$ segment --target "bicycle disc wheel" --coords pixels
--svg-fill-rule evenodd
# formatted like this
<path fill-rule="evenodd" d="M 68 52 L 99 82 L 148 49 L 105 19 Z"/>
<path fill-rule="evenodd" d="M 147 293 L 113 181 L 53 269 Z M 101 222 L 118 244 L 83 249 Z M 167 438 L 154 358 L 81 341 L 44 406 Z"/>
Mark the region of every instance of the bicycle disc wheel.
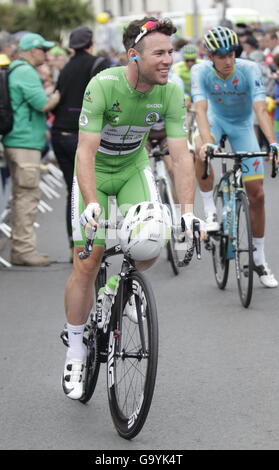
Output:
<path fill-rule="evenodd" d="M 178 275 L 179 273 L 179 260 L 178 251 L 176 250 L 176 246 L 177 240 L 176 242 L 175 237 L 172 228 L 170 238 L 166 246 L 167 254 L 167 258 L 171 265 L 174 275 Z M 159 185 L 159 192 L 161 197 L 162 203 L 167 205 L 171 212 L 171 206 L 169 202 L 169 200 L 166 189 L 166 183 L 162 180 L 160 180 Z M 173 221 L 174 219 L 171 213 L 172 219 Z"/>
<path fill-rule="evenodd" d="M 253 252 L 252 235 L 249 211 L 249 207 L 247 197 L 245 193 L 241 193 L 237 202 L 237 233 L 235 257 L 236 273 L 238 288 L 241 301 L 243 306 L 247 308 L 251 301 L 253 286 Z"/>
<path fill-rule="evenodd" d="M 113 309 L 110 333 L 107 373 L 108 396 L 111 414 L 115 427 L 122 438 L 133 439 L 141 430 L 147 417 L 152 400 L 156 378 L 158 355 L 158 327 L 156 305 L 153 292 L 142 274 L 135 271 L 130 274 L 124 285 L 124 295 L 123 310 L 119 311 L 120 298 L 116 299 Z M 129 301 L 136 306 L 135 314 L 133 318 L 127 309 L 127 305 Z"/>
<path fill-rule="evenodd" d="M 95 390 L 98 378 L 100 368 L 99 351 L 99 344 L 100 338 L 96 323 L 92 321 L 92 322 L 89 326 L 89 332 L 87 340 L 87 352 L 86 369 L 85 378 L 84 393 L 79 401 L 85 404 L 90 400 Z"/>
<path fill-rule="evenodd" d="M 223 231 L 222 216 L 224 204 L 223 197 L 223 193 L 217 185 L 214 191 L 214 198 L 217 211 L 217 216 L 220 227 L 219 233 L 211 236 L 211 243 L 213 263 L 214 271 L 216 282 L 219 288 L 223 290 L 226 286 L 228 278 L 229 270 L 229 259 L 227 259 L 227 246 L 228 240 Z"/>

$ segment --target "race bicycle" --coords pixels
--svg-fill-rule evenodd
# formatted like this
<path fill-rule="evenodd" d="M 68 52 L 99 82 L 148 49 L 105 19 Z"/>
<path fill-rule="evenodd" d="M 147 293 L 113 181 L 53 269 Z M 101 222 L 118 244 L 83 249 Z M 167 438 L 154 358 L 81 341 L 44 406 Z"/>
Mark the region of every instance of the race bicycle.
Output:
<path fill-rule="evenodd" d="M 172 224 L 170 239 L 166 245 L 167 253 L 167 258 L 171 265 L 174 275 L 178 275 L 181 267 L 188 265 L 194 252 L 194 249 L 196 249 L 198 259 L 201 259 L 201 253 L 199 231 L 199 225 L 197 221 L 194 221 L 193 231 L 194 235 L 193 241 L 190 240 L 185 250 L 185 246 L 181 243 L 185 242 L 185 237 L 181 230 L 181 218 L 178 205 L 175 202 L 173 192 L 173 185 L 165 164 L 164 158 L 168 153 L 167 147 L 163 149 L 160 148 L 159 141 L 154 139 L 150 142 L 151 148 L 149 152 L 149 157 L 159 195 L 162 203 L 167 205 L 171 214 Z M 185 255 L 184 258 L 180 256 L 185 251 Z"/>
<path fill-rule="evenodd" d="M 226 288 L 228 277 L 230 260 L 235 260 L 236 275 L 239 295 L 242 305 L 246 308 L 250 305 L 253 289 L 253 248 L 251 224 L 249 210 L 249 202 L 244 187 L 242 179 L 243 171 L 245 171 L 245 159 L 264 156 L 268 156 L 268 152 L 244 152 L 230 153 L 223 152 L 214 154 L 212 149 L 208 149 L 206 157 L 203 179 L 207 178 L 209 174 L 209 161 L 214 158 L 222 159 L 222 174 L 220 180 L 214 189 L 214 198 L 217 211 L 217 217 L 220 229 L 215 232 L 209 232 L 205 247 L 212 252 L 214 272 L 217 285 L 221 290 Z M 272 161 L 272 177 L 276 177 L 276 166 L 275 159 L 276 155 L 274 155 Z M 225 148 L 226 135 L 221 137 L 220 146 L 221 150 Z M 234 160 L 232 169 L 227 169 L 226 159 Z"/>
<path fill-rule="evenodd" d="M 150 283 L 146 277 L 136 269 L 135 262 L 123 252 L 119 244 L 105 249 L 95 286 L 97 302 L 89 318 L 84 337 L 84 342 L 87 348 L 87 356 L 84 383 L 84 394 L 80 399 L 80 403 L 86 403 L 91 399 L 96 387 L 101 363 L 107 363 L 107 388 L 110 411 L 114 425 L 120 436 L 126 439 L 132 439 L 140 432 L 146 420 L 152 401 L 156 377 L 158 357 L 158 324 L 156 303 Z M 118 277 L 119 281 L 118 288 L 102 328 L 98 328 L 98 311 L 95 307 L 102 308 L 99 301 L 100 294 L 107 281 L 108 259 L 121 254 L 123 258 Z M 92 252 L 93 239 L 87 239 L 84 249 L 79 255 L 80 259 L 86 259 Z M 189 252 L 185 252 L 185 264 L 192 258 L 194 249 L 199 250 L 199 244 L 194 241 Z M 136 306 L 136 316 L 127 315 L 127 304 Z M 106 220 L 98 224 L 103 228 L 117 228 L 119 221 L 115 226 Z M 65 327 L 60 336 L 64 344 L 68 347 L 68 335 Z M 199 235 L 199 226 L 193 228 L 197 238 Z"/>

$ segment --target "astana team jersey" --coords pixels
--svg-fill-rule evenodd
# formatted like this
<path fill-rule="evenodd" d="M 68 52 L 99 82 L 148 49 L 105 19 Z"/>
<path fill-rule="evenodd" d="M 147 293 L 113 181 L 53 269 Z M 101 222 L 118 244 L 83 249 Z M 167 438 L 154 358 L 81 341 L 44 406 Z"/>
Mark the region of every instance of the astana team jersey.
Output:
<path fill-rule="evenodd" d="M 260 101 L 265 101 L 266 95 L 262 77 L 261 71 L 257 64 L 251 61 L 242 59 L 236 59 L 233 73 L 225 80 L 218 76 L 211 61 L 207 60 L 202 63 L 193 66 L 191 70 L 191 75 L 192 97 L 194 104 L 205 99 L 208 103 L 208 117 L 212 133 L 218 143 L 223 133 L 227 135 L 233 151 L 236 152 L 259 152 L 260 150 L 257 138 L 253 128 L 253 103 Z M 261 157 L 253 159 L 245 159 L 242 165 L 243 173 L 243 180 L 246 181 L 257 179 L 262 179 L 264 173 L 263 160 Z"/>
<path fill-rule="evenodd" d="M 236 59 L 234 71 L 228 79 L 224 80 L 217 75 L 212 62 L 208 60 L 193 66 L 191 70 L 191 78 L 192 96 L 194 103 L 203 100 L 208 100 L 209 106 L 209 117 L 213 116 L 234 123 L 241 121 L 252 120 L 253 103 L 257 101 L 264 101 L 266 95 L 262 77 L 261 71 L 257 64 L 251 61 L 242 59 Z"/>
<path fill-rule="evenodd" d="M 168 83 L 162 86 L 156 84 L 151 91 L 143 94 L 133 89 L 125 77 L 124 67 L 115 67 L 103 71 L 94 77 L 89 83 L 85 92 L 79 124 L 80 131 L 101 134 L 101 141 L 96 157 L 95 169 L 96 177 L 97 199 L 103 210 L 101 218 L 107 218 L 109 213 L 109 205 L 108 200 L 110 196 L 116 196 L 117 205 L 124 216 L 130 206 L 143 201 L 159 202 L 159 196 L 145 147 L 149 132 L 154 124 L 164 120 L 168 137 L 175 138 L 186 138 L 185 113 L 186 112 L 183 93 L 175 83 Z M 85 245 L 85 233 L 79 222 L 80 215 L 85 208 L 84 201 L 80 192 L 76 175 L 74 175 L 72 195 L 72 217 L 73 237 L 75 245 Z M 105 231 L 99 228 L 93 244 L 104 245 L 105 241 Z"/>

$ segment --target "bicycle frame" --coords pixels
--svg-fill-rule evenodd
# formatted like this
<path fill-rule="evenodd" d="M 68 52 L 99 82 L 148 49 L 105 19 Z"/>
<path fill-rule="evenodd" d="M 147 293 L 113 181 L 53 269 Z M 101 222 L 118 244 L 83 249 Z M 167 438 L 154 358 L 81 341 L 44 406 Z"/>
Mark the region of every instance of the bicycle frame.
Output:
<path fill-rule="evenodd" d="M 172 224 L 174 227 L 176 233 L 177 229 L 176 228 L 180 226 L 180 220 L 177 216 L 176 205 L 174 201 L 170 183 L 169 181 L 169 177 L 163 158 L 162 152 L 159 147 L 159 145 L 155 146 L 150 153 L 149 157 L 153 159 L 154 163 L 153 172 L 156 184 L 158 185 L 161 180 L 165 183 L 165 187 L 167 194 L 169 202 L 170 207 L 170 211 L 172 215 Z"/>
<path fill-rule="evenodd" d="M 239 197 L 240 192 L 245 192 L 242 181 L 242 173 L 241 164 L 236 157 L 233 168 L 225 173 L 221 178 L 219 185 L 219 189 L 221 189 L 223 194 L 223 198 L 224 206 L 223 210 L 222 219 L 223 229 L 224 235 L 228 237 L 227 254 L 227 259 L 235 259 L 235 251 L 237 235 L 237 218 L 236 207 L 237 201 Z"/>
<path fill-rule="evenodd" d="M 116 307 L 118 312 L 122 312 L 123 308 L 124 296 L 124 286 L 127 279 L 130 273 L 136 269 L 133 260 L 125 255 L 124 255 L 121 268 L 119 273 L 120 279 L 117 294 L 117 303 Z M 123 353 L 121 351 L 121 336 L 120 332 L 122 331 L 122 317 L 120 314 L 117 318 L 117 326 L 115 330 L 110 334 L 117 338 L 116 346 L 117 350 L 113 350 L 109 347 L 112 343 L 111 338 L 108 339 L 108 356 L 109 370 L 110 368 L 110 364 L 113 359 L 114 353 L 119 357 L 123 356 Z M 123 252 L 120 245 L 117 245 L 105 250 L 98 275 L 98 279 L 101 279 L 100 285 L 105 283 L 104 281 L 106 278 L 106 271 L 108 266 L 107 259 L 114 256 L 122 254 L 123 256 Z M 142 328 L 142 321 L 139 317 L 139 328 L 143 349 L 142 353 L 142 357 L 147 354 L 147 348 L 146 350 L 145 340 Z M 106 319 L 106 323 L 109 324 L 111 319 L 111 310 L 110 313 L 110 317 Z M 125 357 L 133 357 L 135 356 L 128 355 Z M 137 304 L 137 310 L 139 307 Z"/>

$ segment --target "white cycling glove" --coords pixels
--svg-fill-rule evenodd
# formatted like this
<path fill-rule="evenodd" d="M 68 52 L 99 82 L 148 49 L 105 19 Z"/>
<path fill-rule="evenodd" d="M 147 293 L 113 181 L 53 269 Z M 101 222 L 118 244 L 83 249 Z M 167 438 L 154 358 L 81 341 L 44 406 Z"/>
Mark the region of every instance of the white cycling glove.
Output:
<path fill-rule="evenodd" d="M 181 217 L 181 221 L 182 231 L 185 231 L 187 235 L 191 238 L 193 238 L 193 232 L 192 234 L 193 224 L 193 220 L 197 220 L 199 222 L 200 226 L 200 231 L 203 232 L 205 231 L 205 222 L 202 220 L 196 217 L 192 212 L 190 212 L 183 214 Z"/>
<path fill-rule="evenodd" d="M 80 217 L 80 223 L 84 228 L 88 237 L 92 236 L 92 229 L 96 230 L 97 226 L 98 225 L 96 219 L 101 215 L 102 209 L 101 211 L 101 207 L 98 203 L 94 202 L 92 202 L 88 204 L 86 208 L 82 213 Z"/>

